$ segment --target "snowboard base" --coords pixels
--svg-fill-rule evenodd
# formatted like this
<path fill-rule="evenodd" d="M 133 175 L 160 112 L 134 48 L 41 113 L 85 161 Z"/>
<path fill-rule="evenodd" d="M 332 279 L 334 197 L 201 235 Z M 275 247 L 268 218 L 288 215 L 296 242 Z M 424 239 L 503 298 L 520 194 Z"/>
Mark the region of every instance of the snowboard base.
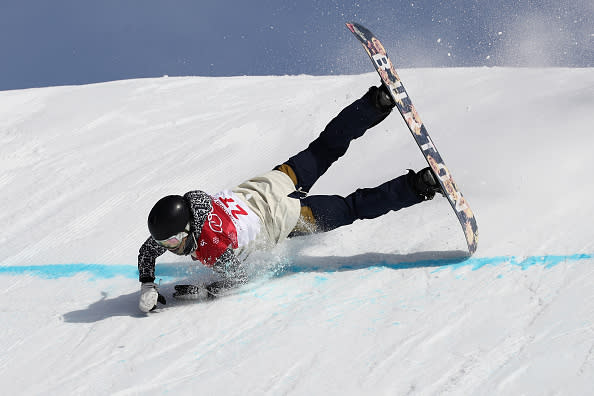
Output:
<path fill-rule="evenodd" d="M 412 102 L 382 44 L 373 33 L 358 23 L 346 23 L 348 28 L 358 39 L 363 45 L 382 81 L 389 90 L 395 102 L 398 110 L 403 118 L 430 167 L 438 177 L 440 184 L 462 227 L 471 256 L 476 251 L 478 244 L 478 228 L 473 211 L 455 183 L 451 173 L 445 164 Z"/>

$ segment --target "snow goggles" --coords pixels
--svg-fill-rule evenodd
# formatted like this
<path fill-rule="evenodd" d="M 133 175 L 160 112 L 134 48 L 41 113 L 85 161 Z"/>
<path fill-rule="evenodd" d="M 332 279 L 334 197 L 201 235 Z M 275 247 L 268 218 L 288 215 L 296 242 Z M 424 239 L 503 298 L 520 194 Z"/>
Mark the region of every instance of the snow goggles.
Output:
<path fill-rule="evenodd" d="M 189 228 L 189 222 L 185 230 L 175 235 L 163 240 L 156 240 L 157 244 L 164 247 L 168 249 L 174 249 L 180 246 L 185 238 L 188 237 L 190 231 Z"/>

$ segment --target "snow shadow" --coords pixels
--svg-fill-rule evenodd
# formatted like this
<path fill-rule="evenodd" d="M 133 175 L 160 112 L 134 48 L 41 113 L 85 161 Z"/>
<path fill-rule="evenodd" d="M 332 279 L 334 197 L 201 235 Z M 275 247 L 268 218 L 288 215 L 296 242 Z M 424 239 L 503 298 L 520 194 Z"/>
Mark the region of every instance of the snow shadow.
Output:
<path fill-rule="evenodd" d="M 333 272 L 350 271 L 376 267 L 382 267 L 400 270 L 416 268 L 422 268 L 441 267 L 463 263 L 470 258 L 467 251 L 456 250 L 454 251 L 434 251 L 418 252 L 407 254 L 392 254 L 368 253 L 352 256 L 329 256 L 325 257 L 297 255 L 289 260 L 280 260 L 276 268 L 272 268 L 273 274 L 278 277 L 290 274 L 312 272 Z"/>
<path fill-rule="evenodd" d="M 100 321 L 112 317 L 126 316 L 139 318 L 145 316 L 140 312 L 138 308 L 139 292 L 132 293 L 112 298 L 108 298 L 106 292 L 101 292 L 102 296 L 100 300 L 88 306 L 87 308 L 66 313 L 62 316 L 64 321 L 70 323 L 91 323 Z"/>
<path fill-rule="evenodd" d="M 180 301 L 173 298 L 174 285 L 181 283 L 178 281 L 160 285 L 159 292 L 166 297 L 167 305 L 158 304 L 158 309 L 148 314 L 143 313 L 139 310 L 138 306 L 140 294 L 140 290 L 113 298 L 107 298 L 107 293 L 102 292 L 102 298 L 96 302 L 92 303 L 86 308 L 66 313 L 62 315 L 64 322 L 71 323 L 91 323 L 98 322 L 113 317 L 129 317 L 142 319 L 158 313 L 164 310 L 184 305 L 200 303 L 207 303 L 210 301 Z"/>

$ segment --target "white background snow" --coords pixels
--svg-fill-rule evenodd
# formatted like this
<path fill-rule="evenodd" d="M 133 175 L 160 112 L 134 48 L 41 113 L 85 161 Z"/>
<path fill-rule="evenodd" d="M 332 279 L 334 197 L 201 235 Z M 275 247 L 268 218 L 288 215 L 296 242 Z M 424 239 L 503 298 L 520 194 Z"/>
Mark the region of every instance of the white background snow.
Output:
<path fill-rule="evenodd" d="M 210 280 L 212 273 L 187 259 L 167 254 L 159 259 L 156 272 L 168 304 L 147 316 L 138 311 L 139 285 L 135 268 L 138 248 L 147 237 L 146 215 L 161 196 L 199 189 L 214 193 L 265 172 L 305 147 L 342 108 L 379 82 L 377 75 L 142 79 L 91 85 L 0 92 L 0 387 L 4 394 L 271 394 L 384 394 L 388 395 L 479 394 L 590 394 L 594 388 L 594 249 L 591 151 L 594 144 L 594 69 L 469 68 L 401 70 L 401 76 L 434 141 L 475 212 L 480 230 L 479 250 L 471 259 L 464 260 L 466 245 L 459 225 L 446 199 L 438 199 L 370 221 L 362 221 L 330 233 L 291 240 L 250 260 L 251 283 L 236 293 L 212 302 L 181 303 L 171 298 L 174 283 Z M 393 115 L 351 145 L 349 152 L 321 179 L 312 193 L 347 194 L 359 187 L 371 187 L 426 164 L 398 113 Z"/>

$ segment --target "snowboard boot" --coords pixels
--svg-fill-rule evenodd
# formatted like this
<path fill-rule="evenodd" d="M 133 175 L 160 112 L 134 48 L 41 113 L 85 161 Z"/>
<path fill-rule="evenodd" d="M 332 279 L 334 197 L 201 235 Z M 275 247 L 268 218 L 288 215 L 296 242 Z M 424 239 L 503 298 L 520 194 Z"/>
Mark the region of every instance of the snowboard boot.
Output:
<path fill-rule="evenodd" d="M 435 193 L 440 193 L 443 197 L 444 193 L 438 181 L 436 176 L 430 167 L 426 167 L 417 173 L 409 169 L 408 179 L 409 183 L 413 189 L 415 191 L 425 200 L 429 200 L 434 199 Z"/>
<path fill-rule="evenodd" d="M 383 112 L 390 112 L 395 105 L 396 104 L 389 92 L 387 87 L 382 83 L 379 87 L 371 86 L 369 90 L 371 97 L 373 103 L 376 108 Z"/>

